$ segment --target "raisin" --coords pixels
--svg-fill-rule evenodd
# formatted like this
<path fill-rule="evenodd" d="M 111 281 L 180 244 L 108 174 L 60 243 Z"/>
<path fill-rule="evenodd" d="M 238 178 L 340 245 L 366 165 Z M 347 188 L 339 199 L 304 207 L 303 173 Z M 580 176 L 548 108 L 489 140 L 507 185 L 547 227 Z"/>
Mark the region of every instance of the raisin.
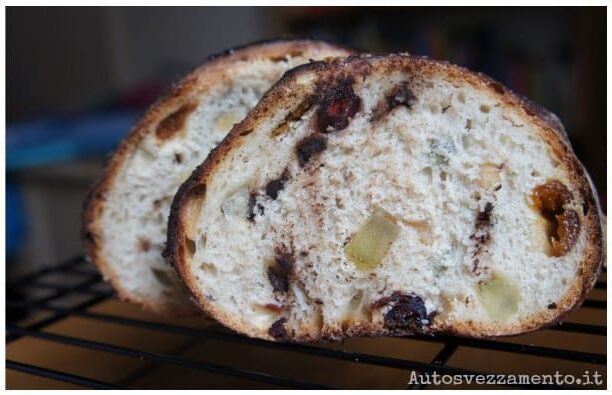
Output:
<path fill-rule="evenodd" d="M 350 79 L 343 79 L 333 85 L 325 88 L 321 97 L 316 119 L 317 123 L 317 130 L 322 133 L 326 133 L 341 130 L 347 127 L 350 121 L 359 110 L 361 106 L 361 99 L 354 92 L 352 86 L 353 81 Z"/>
<path fill-rule="evenodd" d="M 414 332 L 422 332 L 424 327 L 429 324 L 429 319 L 424 302 L 419 296 L 413 293 L 409 294 L 403 294 L 397 290 L 391 296 L 383 298 L 373 304 L 373 308 L 391 305 L 390 310 L 385 314 L 384 321 L 385 327 L 389 329 L 408 329 Z"/>
<path fill-rule="evenodd" d="M 327 141 L 325 137 L 318 135 L 313 135 L 303 139 L 298 143 L 296 147 L 296 151 L 299 163 L 302 168 L 309 162 L 311 158 L 319 154 L 327 148 Z"/>

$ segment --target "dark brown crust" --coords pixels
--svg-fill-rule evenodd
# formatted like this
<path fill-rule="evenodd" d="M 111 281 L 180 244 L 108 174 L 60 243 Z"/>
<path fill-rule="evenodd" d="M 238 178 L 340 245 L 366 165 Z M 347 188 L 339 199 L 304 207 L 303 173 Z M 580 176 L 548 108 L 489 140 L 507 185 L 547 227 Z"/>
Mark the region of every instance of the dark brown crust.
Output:
<path fill-rule="evenodd" d="M 569 144 L 564 130 L 556 117 L 518 96 L 485 75 L 473 73 L 463 68 L 446 63 L 406 54 L 394 54 L 386 56 L 361 55 L 329 62 L 318 62 L 300 66 L 288 72 L 264 97 L 243 121 L 237 125 L 201 166 L 196 170 L 175 196 L 172 207 L 166 255 L 178 270 L 193 294 L 200 307 L 226 325 L 250 336 L 273 339 L 268 333 L 244 324 L 216 306 L 198 292 L 198 285 L 188 270 L 181 244 L 190 220 L 183 217 L 188 191 L 193 185 L 206 183 L 230 152 L 242 144 L 245 130 L 253 130 L 277 108 L 295 98 L 296 82 L 300 76 L 311 75 L 316 80 L 325 80 L 333 76 L 358 75 L 370 70 L 383 74 L 391 70 L 403 70 L 410 74 L 441 74 L 450 79 L 464 80 L 479 89 L 488 90 L 505 106 L 522 111 L 524 120 L 538 128 L 540 134 L 560 160 L 570 178 L 572 189 L 584 191 L 585 209 L 586 214 L 583 218 L 583 228 L 587 235 L 583 257 L 576 280 L 563 299 L 555 302 L 556 308 L 543 311 L 520 323 L 499 327 L 476 323 L 470 321 L 447 323 L 441 318 L 433 321 L 431 332 L 476 337 L 506 336 L 523 333 L 553 325 L 563 319 L 568 313 L 581 304 L 598 277 L 604 257 L 602 231 L 603 216 L 595 193 L 587 173 L 576 157 Z M 321 339 L 336 339 L 354 336 L 378 336 L 392 334 L 381 323 L 355 322 L 345 331 L 339 327 L 324 327 L 317 337 L 307 334 L 297 334 L 289 341 L 309 341 Z M 410 334 L 409 330 L 401 334 Z"/>
<path fill-rule="evenodd" d="M 180 316 L 197 314 L 194 306 L 187 305 L 165 304 L 142 298 L 129 292 L 122 286 L 121 282 L 105 259 L 100 250 L 100 232 L 98 220 L 105 206 L 105 194 L 111 189 L 116 176 L 130 154 L 138 145 L 144 136 L 155 131 L 162 121 L 185 105 L 189 106 L 195 96 L 205 93 L 213 83 L 219 80 L 223 71 L 240 61 L 264 57 L 280 60 L 286 53 L 321 51 L 345 55 L 351 51 L 324 42 L 304 39 L 298 40 L 275 39 L 259 42 L 228 50 L 209 57 L 204 64 L 194 70 L 173 86 L 147 110 L 106 163 L 103 176 L 90 190 L 83 204 L 82 227 L 81 231 L 87 255 L 97 266 L 106 280 L 111 283 L 120 299 L 137 303 L 147 310 L 161 314 Z M 163 138 L 171 137 L 164 134 Z"/>

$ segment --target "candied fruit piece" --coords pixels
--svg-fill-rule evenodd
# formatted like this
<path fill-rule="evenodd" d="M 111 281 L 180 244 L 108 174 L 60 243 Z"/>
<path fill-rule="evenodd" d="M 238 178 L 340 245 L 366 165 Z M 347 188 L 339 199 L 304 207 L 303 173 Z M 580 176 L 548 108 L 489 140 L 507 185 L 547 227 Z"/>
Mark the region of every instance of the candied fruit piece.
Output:
<path fill-rule="evenodd" d="M 377 210 L 359 229 L 345 248 L 345 254 L 348 260 L 352 262 L 360 270 L 370 270 L 379 265 L 391 247 L 399 232 L 399 228 L 394 217 L 383 210 Z"/>
<path fill-rule="evenodd" d="M 478 291 L 482 305 L 487 313 L 493 321 L 500 323 L 504 322 L 518 311 L 518 305 L 520 297 L 519 291 L 509 278 L 498 273 L 494 273 L 489 280 L 479 285 Z"/>

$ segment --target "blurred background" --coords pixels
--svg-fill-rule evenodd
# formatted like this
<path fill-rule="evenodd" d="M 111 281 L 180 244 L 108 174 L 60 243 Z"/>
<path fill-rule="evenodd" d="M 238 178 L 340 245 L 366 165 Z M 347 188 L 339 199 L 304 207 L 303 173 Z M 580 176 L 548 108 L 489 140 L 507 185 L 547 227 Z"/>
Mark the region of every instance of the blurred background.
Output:
<path fill-rule="evenodd" d="M 46 264 L 68 258 L 82 251 L 78 230 L 81 204 L 86 191 L 101 172 L 103 160 L 129 130 L 136 119 L 165 87 L 215 52 L 251 41 L 286 35 L 308 36 L 371 51 L 404 51 L 450 61 L 487 74 L 555 112 L 564 122 L 575 150 L 592 175 L 605 203 L 605 35 L 606 17 L 604 8 L 396 8 L 293 7 L 115 8 L 11 8 L 7 10 L 7 262 L 10 275 L 34 269 L 33 265 Z"/>

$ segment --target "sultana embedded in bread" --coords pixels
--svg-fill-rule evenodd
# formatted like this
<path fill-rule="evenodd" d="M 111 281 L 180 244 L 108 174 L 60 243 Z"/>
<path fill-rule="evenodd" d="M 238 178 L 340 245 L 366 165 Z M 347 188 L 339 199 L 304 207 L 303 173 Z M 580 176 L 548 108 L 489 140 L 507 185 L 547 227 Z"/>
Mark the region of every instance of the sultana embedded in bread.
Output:
<path fill-rule="evenodd" d="M 574 155 L 558 118 L 488 78 L 450 64 L 404 54 L 381 56 L 362 56 L 301 66 L 288 72 L 181 187 L 173 202 L 166 251 L 201 308 L 235 331 L 264 339 L 298 341 L 334 339 L 360 335 L 399 335 L 419 333 L 451 333 L 476 337 L 518 334 L 549 325 L 580 304 L 595 282 L 603 260 L 602 215 L 588 175 Z"/>

